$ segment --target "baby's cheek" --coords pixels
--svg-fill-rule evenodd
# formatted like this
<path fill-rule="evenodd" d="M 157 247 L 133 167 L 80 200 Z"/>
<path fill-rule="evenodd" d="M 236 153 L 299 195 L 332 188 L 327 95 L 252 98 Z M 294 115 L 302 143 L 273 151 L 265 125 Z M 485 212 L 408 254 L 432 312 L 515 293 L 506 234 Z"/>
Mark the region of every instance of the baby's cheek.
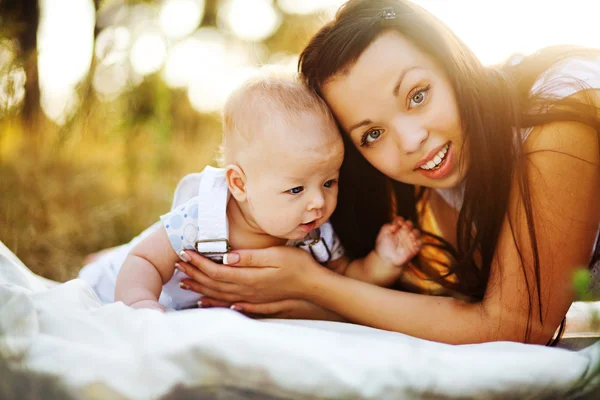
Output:
<path fill-rule="evenodd" d="M 267 207 L 266 212 L 263 216 L 265 223 L 270 229 L 272 234 L 286 234 L 290 231 L 290 226 L 295 226 L 296 224 L 295 220 L 298 218 L 298 213 L 295 207 L 278 205 L 271 205 L 271 207 Z"/>
<path fill-rule="evenodd" d="M 330 210 L 330 212 L 333 212 L 337 205 L 338 199 L 339 189 L 338 191 L 337 186 L 335 189 L 331 191 L 331 193 L 328 198 L 327 205 L 327 206 Z"/>

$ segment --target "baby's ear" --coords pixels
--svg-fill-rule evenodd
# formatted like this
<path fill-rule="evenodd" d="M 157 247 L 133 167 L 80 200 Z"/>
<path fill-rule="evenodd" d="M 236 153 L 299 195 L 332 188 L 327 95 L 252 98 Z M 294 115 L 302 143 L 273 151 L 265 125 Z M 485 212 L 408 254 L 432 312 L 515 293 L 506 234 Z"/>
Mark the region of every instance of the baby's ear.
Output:
<path fill-rule="evenodd" d="M 229 190 L 234 198 L 238 201 L 245 201 L 247 197 L 246 190 L 246 176 L 243 170 L 237 165 L 230 164 L 225 167 L 225 175 Z"/>

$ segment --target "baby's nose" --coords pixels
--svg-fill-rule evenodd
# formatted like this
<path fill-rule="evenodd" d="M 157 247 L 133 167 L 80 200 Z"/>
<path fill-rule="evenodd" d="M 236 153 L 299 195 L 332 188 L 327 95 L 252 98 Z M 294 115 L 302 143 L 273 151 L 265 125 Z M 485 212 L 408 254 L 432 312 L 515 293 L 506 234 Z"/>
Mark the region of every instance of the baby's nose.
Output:
<path fill-rule="evenodd" d="M 320 191 L 316 191 L 311 197 L 308 206 L 308 210 L 312 210 L 319 209 L 323 208 L 325 203 L 325 199 L 322 192 Z"/>

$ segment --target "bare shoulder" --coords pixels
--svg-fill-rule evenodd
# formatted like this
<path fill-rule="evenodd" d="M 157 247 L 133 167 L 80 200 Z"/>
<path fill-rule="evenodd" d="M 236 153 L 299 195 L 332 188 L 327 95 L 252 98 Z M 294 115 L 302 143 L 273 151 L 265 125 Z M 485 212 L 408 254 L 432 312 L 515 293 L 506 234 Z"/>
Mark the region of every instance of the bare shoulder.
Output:
<path fill-rule="evenodd" d="M 563 156 L 568 155 L 578 157 L 588 162 L 597 163 L 599 159 L 600 147 L 600 133 L 590 126 L 579 122 L 566 121 L 551 123 L 537 127 L 533 130 L 524 144 L 524 150 L 526 154 L 534 154 L 549 150 L 554 153 L 558 157 L 562 154 Z M 600 89 L 594 89 L 578 92 L 569 98 L 579 102 L 596 107 L 599 120 L 600 122 Z"/>
<path fill-rule="evenodd" d="M 531 133 L 524 144 L 524 153 L 530 156 L 537 155 L 543 155 L 557 160 L 562 160 L 567 156 L 598 165 L 600 157 L 600 133 L 590 126 L 579 122 L 563 121 L 565 122 L 555 122 L 536 127 Z"/>

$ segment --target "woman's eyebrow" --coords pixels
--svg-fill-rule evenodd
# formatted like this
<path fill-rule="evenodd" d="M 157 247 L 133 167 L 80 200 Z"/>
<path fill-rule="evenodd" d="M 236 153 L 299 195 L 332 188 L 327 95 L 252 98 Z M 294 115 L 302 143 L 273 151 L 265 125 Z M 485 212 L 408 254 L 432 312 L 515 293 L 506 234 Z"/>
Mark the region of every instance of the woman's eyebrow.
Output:
<path fill-rule="evenodd" d="M 424 67 L 418 66 L 412 66 L 407 68 L 401 72 L 392 92 L 395 98 L 396 97 L 397 97 L 399 93 L 399 90 L 403 80 L 408 73 L 409 72 L 416 69 L 424 69 Z"/>
<path fill-rule="evenodd" d="M 360 127 L 367 125 L 372 124 L 372 121 L 369 119 L 365 119 L 353 125 L 348 129 L 348 133 L 350 133 L 354 130 Z"/>
<path fill-rule="evenodd" d="M 411 71 L 419 69 L 425 69 L 424 67 L 417 65 L 406 68 L 400 73 L 399 77 L 394 86 L 392 93 L 394 97 L 398 97 L 400 87 L 406 75 Z M 373 122 L 369 119 L 365 119 L 351 126 L 347 131 L 349 133 L 360 127 L 371 124 Z"/>

